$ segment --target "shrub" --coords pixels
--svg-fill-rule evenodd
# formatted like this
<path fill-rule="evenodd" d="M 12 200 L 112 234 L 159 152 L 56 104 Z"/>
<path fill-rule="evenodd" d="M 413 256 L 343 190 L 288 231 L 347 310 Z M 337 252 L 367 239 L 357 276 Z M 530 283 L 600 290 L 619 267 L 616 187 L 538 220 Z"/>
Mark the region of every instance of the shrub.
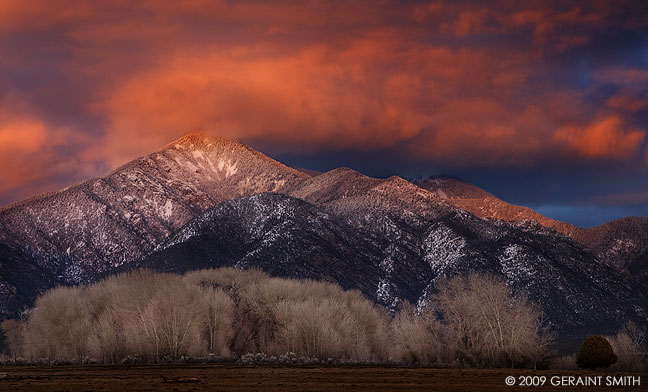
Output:
<path fill-rule="evenodd" d="M 601 336 L 596 335 L 592 335 L 585 340 L 578 353 L 576 361 L 578 366 L 584 369 L 589 369 L 606 368 L 617 362 L 617 357 L 613 349 L 608 340 Z"/>

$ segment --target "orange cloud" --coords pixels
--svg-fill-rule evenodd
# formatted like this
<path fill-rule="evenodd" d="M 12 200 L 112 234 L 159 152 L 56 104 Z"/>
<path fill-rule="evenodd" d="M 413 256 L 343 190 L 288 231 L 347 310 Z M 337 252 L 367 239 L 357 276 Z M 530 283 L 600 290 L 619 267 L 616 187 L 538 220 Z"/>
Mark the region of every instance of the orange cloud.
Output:
<path fill-rule="evenodd" d="M 74 132 L 70 129 L 50 126 L 37 117 L 25 112 L 22 108 L 17 113 L 9 112 L 8 107 L 16 110 L 15 105 L 6 105 L 0 112 L 0 201 L 5 193 L 10 191 L 22 198 L 38 193 L 55 190 L 61 186 L 60 180 L 65 178 L 68 183 L 98 174 L 96 165 L 91 160 L 82 162 L 76 154 L 70 155 L 58 150 L 61 147 L 73 148 L 76 144 L 81 143 L 87 138 L 78 132 Z"/>
<path fill-rule="evenodd" d="M 60 0 L 55 2 L 40 0 L 23 0 L 19 1 L 5 0 L 0 0 L 0 32 L 7 31 L 44 30 L 60 25 L 68 23 L 76 23 L 80 20 L 92 18 L 96 11 L 107 8 L 98 3 L 88 3 L 71 0 Z"/>
<path fill-rule="evenodd" d="M 578 2 L 539 1 L 482 3 L 476 2 L 377 2 L 278 2 L 188 0 L 171 2 L 118 0 L 107 2 L 0 0 L 0 36 L 10 44 L 0 64 L 0 102 L 8 100 L 3 88 L 18 90 L 30 110 L 5 109 L 7 116 L 0 120 L 0 151 L 7 151 L 0 160 L 8 184 L 36 182 L 57 176 L 71 178 L 76 163 L 87 174 L 104 164 L 112 168 L 158 147 L 191 130 L 200 129 L 244 140 L 275 142 L 287 150 L 305 153 L 323 150 L 374 150 L 399 146 L 414 159 L 438 160 L 450 166 L 513 166 L 541 164 L 559 155 L 565 160 L 581 161 L 593 158 L 611 158 L 625 161 L 641 151 L 645 133 L 629 126 L 646 107 L 642 94 L 632 94 L 648 81 L 645 69 L 612 67 L 592 71 L 592 88 L 562 84 L 573 76 L 554 80 L 556 53 L 593 42 L 607 26 L 619 29 L 640 27 L 646 18 L 623 14 L 636 3 Z M 603 120 L 581 127 L 564 125 L 585 123 L 591 112 L 606 115 Z M 13 166 L 18 161 L 29 162 L 26 173 Z M 602 85 L 609 89 L 605 97 L 596 89 Z M 16 148 L 1 150 L 14 142 Z"/>
<path fill-rule="evenodd" d="M 478 100 L 484 106 L 488 95 L 507 100 L 525 83 L 527 73 L 517 65 L 525 60 L 513 54 L 504 59 L 494 57 L 482 49 L 462 49 L 406 43 L 400 34 L 378 32 L 371 36 L 352 40 L 343 46 L 313 45 L 286 54 L 267 44 L 250 47 L 233 47 L 213 46 L 200 49 L 205 53 L 181 52 L 166 58 L 156 68 L 143 70 L 104 89 L 93 109 L 109 118 L 109 132 L 101 144 L 105 146 L 104 155 L 116 165 L 180 135 L 190 129 L 212 130 L 224 136 L 247 139 L 253 138 L 279 141 L 290 147 L 299 145 L 301 149 L 340 149 L 351 148 L 365 150 L 387 147 L 416 138 L 421 132 L 432 127 L 440 128 L 439 118 L 450 129 L 455 129 L 450 118 L 440 113 L 449 101 L 458 102 L 451 115 L 473 121 L 473 101 Z M 470 127 L 472 138 L 493 137 L 478 126 Z M 123 143 L 133 133 L 139 134 L 138 143 Z M 499 115 L 503 126 L 505 120 L 507 113 Z"/>
<path fill-rule="evenodd" d="M 44 124 L 28 119 L 23 119 L 3 124 L 0 128 L 0 154 L 4 156 L 8 154 L 16 152 L 23 153 L 32 153 L 40 151 L 47 140 L 47 132 Z"/>
<path fill-rule="evenodd" d="M 629 159 L 635 156 L 645 139 L 646 132 L 642 130 L 630 129 L 624 123 L 622 119 L 616 116 L 611 116 L 590 124 L 584 127 L 575 127 L 569 126 L 558 129 L 555 134 L 555 140 L 561 142 L 565 142 L 577 151 L 580 155 L 590 158 L 614 158 Z"/>
<path fill-rule="evenodd" d="M 29 118 L 19 118 L 0 122 L 0 192 L 7 190 L 27 182 L 31 182 L 39 179 L 46 174 L 43 165 L 48 159 L 49 154 L 46 150 L 48 139 L 48 131 L 45 124 Z"/>
<path fill-rule="evenodd" d="M 433 126 L 410 144 L 408 149 L 414 156 L 447 162 L 452 162 L 454 166 L 467 167 L 477 165 L 482 167 L 531 166 L 546 158 L 553 147 L 547 136 L 553 129 L 545 124 L 550 117 L 545 108 L 535 105 L 513 107 L 490 99 L 475 98 L 473 99 L 457 99 L 444 103 L 430 120 Z"/>

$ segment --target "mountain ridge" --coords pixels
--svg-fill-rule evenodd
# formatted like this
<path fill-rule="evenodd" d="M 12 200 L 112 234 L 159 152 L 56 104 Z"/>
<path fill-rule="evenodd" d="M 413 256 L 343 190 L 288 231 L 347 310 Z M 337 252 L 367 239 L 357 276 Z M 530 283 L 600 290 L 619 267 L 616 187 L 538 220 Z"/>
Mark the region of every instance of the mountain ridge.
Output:
<path fill-rule="evenodd" d="M 227 265 L 263 268 L 285 276 L 297 270 L 299 277 L 336 280 L 349 288 L 357 288 L 375 301 L 393 310 L 403 299 L 423 306 L 435 292 L 435 284 L 445 277 L 474 270 L 502 275 L 514 289 L 529 290 L 534 299 L 551 309 L 554 322 L 580 328 L 590 322 L 609 326 L 622 319 L 648 320 L 644 285 L 617 273 L 577 241 L 531 220 L 509 221 L 476 214 L 455 204 L 465 199 L 496 198 L 480 188 L 448 179 L 428 184 L 429 189 L 395 176 L 384 179 L 372 178 L 346 167 L 313 176 L 289 167 L 237 141 L 192 133 L 168 144 L 150 154 L 127 163 L 105 175 L 0 211 L 0 246 L 8 246 L 5 257 L 15 260 L 23 258 L 43 276 L 38 290 L 44 290 L 53 284 L 79 284 L 140 266 L 175 269 Z M 24 293 L 12 300 L 13 307 L 29 304 L 33 297 Z M 614 236 L 602 230 L 597 239 L 614 245 Z M 637 230 L 622 230 L 618 231 L 630 236 L 643 231 L 640 221 Z M 14 274 L 1 284 L 14 287 L 18 275 Z M 643 259 L 640 254 L 635 265 L 641 271 Z M 16 262 L 11 267 L 20 273 Z"/>
<path fill-rule="evenodd" d="M 80 281 L 81 277 L 71 271 L 79 267 L 97 273 L 143 255 L 180 227 L 206 209 L 219 203 L 236 197 L 297 186 L 309 177 L 260 153 L 234 140 L 222 138 L 208 138 L 196 133 L 185 136 L 148 155 L 129 162 L 101 177 L 91 179 L 61 191 L 49 193 L 0 210 L 0 241 L 29 249 L 33 252 L 71 256 L 76 261 L 71 263 L 60 262 L 50 267 L 57 273 L 69 275 L 70 282 Z M 64 272 L 67 267 L 74 267 L 68 272 Z M 238 171 L 247 173 L 247 178 Z"/>
<path fill-rule="evenodd" d="M 497 219 L 511 222 L 534 221 L 545 227 L 552 229 L 575 240 L 588 248 L 599 258 L 616 269 L 632 275 L 637 275 L 639 279 L 648 275 L 648 218 L 638 217 L 626 217 L 615 220 L 590 228 L 584 228 L 565 222 L 545 217 L 528 207 L 511 204 L 474 185 L 453 178 L 441 177 L 424 180 L 412 181 L 417 185 L 432 192 L 439 192 L 440 196 L 445 195 L 447 200 L 454 205 L 485 219 Z M 634 231 L 627 232 L 630 227 L 635 227 Z M 632 247 L 637 249 L 633 254 Z M 615 240 L 622 241 L 618 244 Z"/>
<path fill-rule="evenodd" d="M 567 335 L 616 330 L 619 320 L 648 320 L 648 299 L 637 286 L 594 258 L 577 243 L 566 237 L 556 237 L 549 231 L 538 231 L 501 222 L 497 225 L 468 214 L 448 214 L 419 227 L 392 217 L 395 228 L 387 232 L 375 227 L 361 226 L 336 219 L 337 213 L 329 213 L 325 205 L 319 205 L 283 194 L 263 193 L 224 202 L 208 210 L 184 227 L 149 256 L 131 266 L 180 273 L 193 269 L 227 266 L 242 268 L 260 268 L 276 276 L 315 279 L 336 282 L 346 289 L 357 289 L 376 302 L 393 310 L 403 301 L 410 301 L 420 307 L 428 306 L 435 292 L 436 283 L 442 279 L 476 270 L 502 276 L 513 290 L 529 293 L 533 301 L 542 305 L 551 324 Z"/>

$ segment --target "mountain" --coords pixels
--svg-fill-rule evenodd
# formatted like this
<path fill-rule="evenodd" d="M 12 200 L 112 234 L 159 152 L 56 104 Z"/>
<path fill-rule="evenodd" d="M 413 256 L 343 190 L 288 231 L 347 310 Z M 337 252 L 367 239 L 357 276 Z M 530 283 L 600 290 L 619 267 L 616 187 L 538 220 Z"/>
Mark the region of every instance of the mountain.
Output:
<path fill-rule="evenodd" d="M 407 233 L 407 238 L 382 229 L 348 223 L 348 209 L 344 216 L 328 212 L 325 205 L 321 206 L 282 194 L 265 193 L 225 202 L 207 211 L 162 244 L 150 255 L 129 267 L 145 267 L 163 271 L 182 272 L 194 269 L 227 266 L 243 268 L 260 268 L 276 276 L 323 280 L 337 283 L 346 289 L 358 289 L 378 303 L 396 309 L 401 300 L 406 300 L 421 306 L 428 304 L 437 282 L 443 278 L 472 271 L 485 272 L 502 276 L 514 290 L 527 292 L 533 301 L 542 305 L 549 322 L 560 330 L 563 342 L 591 332 L 613 332 L 625 320 L 648 321 L 648 297 L 625 277 L 595 259 L 577 243 L 537 226 L 533 229 L 486 221 L 456 209 L 417 227 L 388 214 L 395 224 L 398 234 Z M 355 211 L 358 220 L 364 219 L 368 209 L 360 205 Z M 345 171 L 353 180 L 358 175 Z"/>
<path fill-rule="evenodd" d="M 426 189 L 395 176 L 384 180 L 369 177 L 343 167 L 307 180 L 303 186 L 293 191 L 292 195 L 320 206 L 326 211 L 367 232 L 381 247 L 383 254 L 380 264 L 385 272 L 381 280 L 380 296 L 383 303 L 388 304 L 403 298 L 418 302 L 434 291 L 434 283 L 441 277 L 471 270 L 481 270 L 504 276 L 515 287 L 528 291 L 533 299 L 552 311 L 556 324 L 571 325 L 600 324 L 602 319 L 614 320 L 616 306 L 633 314 L 633 295 L 644 299 L 635 303 L 642 309 L 647 307 L 641 283 L 630 282 L 595 258 L 590 250 L 553 230 L 563 222 L 555 221 L 554 228 L 543 225 L 547 219 L 527 208 L 508 205 L 503 211 L 509 214 L 485 221 L 466 211 L 467 202 L 457 205 L 455 201 L 480 200 L 487 206 L 507 204 L 477 187 L 447 178 L 429 183 Z M 539 222 L 528 218 L 519 223 L 513 214 L 521 212 L 537 214 Z M 427 286 L 424 292 L 408 291 L 394 280 L 417 288 L 425 281 Z M 610 301 L 606 311 L 601 311 L 608 291 L 620 299 Z M 585 315 L 597 308 L 601 317 L 588 319 Z M 607 282 L 608 287 L 602 292 L 600 282 Z M 562 228 L 577 227 L 563 223 Z M 623 282 L 614 288 L 615 282 Z"/>
<path fill-rule="evenodd" d="M 532 221 L 570 237 L 585 246 L 598 258 L 617 270 L 633 276 L 640 280 L 648 276 L 648 218 L 634 217 L 625 218 L 606 223 L 592 228 L 583 228 L 564 222 L 548 218 L 527 207 L 510 204 L 496 197 L 480 188 L 453 178 L 443 177 L 437 177 L 413 182 L 418 186 L 436 194 L 450 203 L 475 215 L 485 219 L 494 219 L 515 222 Z"/>
<path fill-rule="evenodd" d="M 290 192 L 291 195 L 316 204 L 324 206 L 330 211 L 343 216 L 359 224 L 368 221 L 374 226 L 376 220 L 387 215 L 413 224 L 448 213 L 457 209 L 431 192 L 427 192 L 401 178 L 394 176 L 387 179 L 379 179 L 368 177 L 351 169 L 345 168 L 339 168 L 309 179 L 301 186 Z M 363 211 L 371 214 L 363 216 L 359 215 L 357 211 Z"/>
<path fill-rule="evenodd" d="M 595 227 L 577 231 L 572 236 L 576 240 L 592 250 L 597 257 L 619 270 L 629 273 L 639 281 L 645 281 L 648 276 L 648 219 L 640 217 L 629 217 L 609 222 Z"/>
<path fill-rule="evenodd" d="M 0 210 L 0 242 L 24 248 L 36 253 L 56 256 L 54 261 L 45 267 L 51 272 L 62 276 L 68 283 L 83 282 L 95 275 L 146 255 L 171 234 L 206 209 L 226 200 L 268 191 L 290 191 L 309 178 L 306 174 L 290 168 L 236 141 L 220 138 L 209 138 L 200 134 L 189 134 L 156 152 L 128 163 L 109 174 L 60 191 L 9 206 Z"/>
<path fill-rule="evenodd" d="M 379 250 L 375 243 L 351 226 L 340 222 L 314 205 L 289 196 L 275 193 L 265 193 L 259 195 L 237 199 L 223 203 L 207 211 L 184 227 L 176 234 L 163 243 L 154 253 L 129 267 L 146 267 L 161 271 L 182 272 L 196 269 L 229 266 L 241 268 L 260 268 L 274 276 L 290 276 L 335 282 L 346 288 L 355 288 L 367 292 L 374 290 L 377 285 Z"/>
<path fill-rule="evenodd" d="M 274 275 L 328 280 L 347 288 L 358 289 L 378 303 L 394 310 L 403 299 L 424 307 L 440 279 L 474 270 L 503 276 L 514 290 L 523 290 L 546 310 L 549 319 L 565 336 L 594 331 L 600 333 L 611 332 L 626 320 L 648 321 L 648 299 L 642 281 L 633 281 L 603 263 L 595 244 L 602 244 L 601 253 L 621 242 L 615 255 L 621 260 L 630 255 L 639 255 L 627 265 L 642 269 L 642 231 L 646 229 L 641 220 L 615 223 L 586 239 L 557 233 L 558 227 L 543 227 L 541 217 L 522 207 L 511 206 L 480 189 L 453 180 L 414 184 L 399 177 L 373 179 L 345 167 L 314 175 L 284 165 L 236 141 L 192 133 L 147 156 L 135 160 L 106 175 L 69 188 L 15 204 L 0 210 L 0 311 L 12 316 L 33 302 L 35 296 L 54 285 L 89 282 L 110 274 L 143 266 L 169 272 L 228 265 L 244 268 L 260 267 Z"/>
<path fill-rule="evenodd" d="M 527 207 L 510 204 L 498 198 L 478 187 L 450 177 L 438 177 L 425 180 L 416 181 L 415 184 L 422 188 L 438 194 L 442 198 L 454 205 L 485 219 L 494 219 L 508 221 L 523 221 L 527 220 L 536 222 L 545 227 L 553 229 L 568 236 L 581 229 L 574 225 L 561 221 L 548 218 Z"/>

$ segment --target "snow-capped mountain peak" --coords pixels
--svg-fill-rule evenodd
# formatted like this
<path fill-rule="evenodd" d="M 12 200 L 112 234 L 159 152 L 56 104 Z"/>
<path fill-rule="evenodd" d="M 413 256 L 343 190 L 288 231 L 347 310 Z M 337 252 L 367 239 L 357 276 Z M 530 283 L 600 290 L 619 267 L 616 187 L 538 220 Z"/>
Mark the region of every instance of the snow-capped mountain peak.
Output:
<path fill-rule="evenodd" d="M 235 140 L 211 136 L 201 133 L 191 133 L 146 156 L 133 160 L 103 177 L 92 179 L 63 191 L 41 196 L 0 211 L 0 242 L 26 247 L 34 252 L 51 255 L 63 255 L 51 261 L 50 268 L 74 281 L 82 278 L 76 271 L 80 268 L 88 273 L 103 271 L 145 254 L 171 234 L 206 209 L 226 200 L 267 192 L 288 192 L 302 184 L 309 176 L 272 159 Z"/>

